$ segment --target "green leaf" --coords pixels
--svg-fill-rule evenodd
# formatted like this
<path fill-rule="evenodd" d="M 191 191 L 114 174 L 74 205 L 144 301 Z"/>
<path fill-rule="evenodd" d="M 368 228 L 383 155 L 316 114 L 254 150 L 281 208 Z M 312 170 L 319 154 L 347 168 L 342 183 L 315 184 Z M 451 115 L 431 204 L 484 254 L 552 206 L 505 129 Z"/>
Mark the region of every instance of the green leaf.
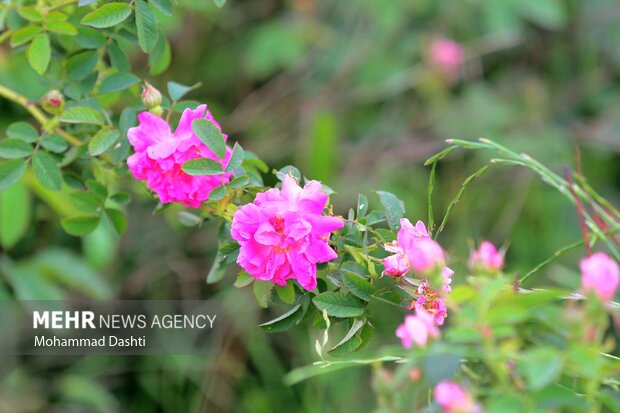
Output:
<path fill-rule="evenodd" d="M 274 284 L 267 281 L 257 280 L 253 283 L 253 290 L 259 306 L 263 308 L 267 308 L 269 304 L 271 297 L 272 291 Z"/>
<path fill-rule="evenodd" d="M 285 331 L 298 324 L 303 317 L 305 312 L 303 304 L 298 304 L 290 310 L 279 317 L 265 323 L 258 325 L 263 330 L 272 333 Z"/>
<path fill-rule="evenodd" d="M 116 41 L 112 41 L 109 45 L 107 50 L 111 65 L 115 68 L 120 72 L 127 72 L 131 71 L 131 65 L 128 57 L 124 50 L 122 49 Z"/>
<path fill-rule="evenodd" d="M 231 157 L 226 168 L 226 172 L 230 172 L 232 171 L 241 165 L 244 159 L 244 152 L 241 146 L 236 142 L 234 145 Z"/>
<path fill-rule="evenodd" d="M 387 222 L 391 230 L 396 230 L 400 228 L 400 219 L 403 218 L 405 211 L 402 201 L 397 198 L 394 194 L 388 192 L 380 191 L 376 191 L 384 208 Z"/>
<path fill-rule="evenodd" d="M 44 137 L 41 141 L 41 146 L 49 151 L 56 153 L 61 153 L 65 151 L 68 147 L 68 143 L 62 138 L 56 134 L 52 134 Z"/>
<path fill-rule="evenodd" d="M 10 40 L 10 44 L 12 47 L 16 47 L 26 43 L 33 39 L 37 35 L 42 31 L 40 26 L 29 25 L 14 31 L 12 35 Z"/>
<path fill-rule="evenodd" d="M 79 191 L 81 192 L 70 193 L 69 197 L 74 205 L 81 211 L 88 213 L 96 213 L 99 208 L 102 204 L 102 201 L 97 197 L 91 193 Z"/>
<path fill-rule="evenodd" d="M 19 242 L 28 230 L 31 219 L 31 199 L 26 186 L 19 182 L 0 193 L 0 245 L 5 249 L 9 249 Z"/>
<path fill-rule="evenodd" d="M 427 381 L 433 385 L 445 379 L 452 377 L 458 370 L 461 364 L 462 356 L 455 354 L 443 353 L 441 354 L 433 354 L 426 357 L 424 361 L 424 369 Z"/>
<path fill-rule="evenodd" d="M 110 208 L 106 208 L 105 213 L 115 230 L 118 235 L 122 235 L 125 231 L 128 223 L 126 215 L 122 211 L 115 209 Z"/>
<path fill-rule="evenodd" d="M 282 182 L 287 175 L 293 176 L 299 183 L 301 180 L 301 174 L 297 168 L 289 165 L 282 168 L 278 171 L 276 173 L 276 177 Z"/>
<path fill-rule="evenodd" d="M 100 220 L 99 216 L 92 215 L 94 216 L 86 216 L 80 217 L 66 218 L 61 221 L 61 224 L 63 228 L 68 234 L 76 236 L 82 236 L 90 233 L 95 230 Z"/>
<path fill-rule="evenodd" d="M 190 227 L 194 227 L 199 225 L 202 223 L 203 219 L 199 216 L 190 212 L 186 211 L 182 211 L 178 212 L 177 217 L 180 223 L 185 226 Z"/>
<path fill-rule="evenodd" d="M 151 7 L 143 0 L 135 0 L 136 14 L 136 24 L 139 46 L 146 53 L 150 53 L 153 49 L 156 43 L 159 34 L 157 26 L 157 21 Z"/>
<path fill-rule="evenodd" d="M 250 183 L 249 177 L 244 175 L 234 179 L 227 184 L 227 187 L 232 188 L 241 188 L 246 186 Z"/>
<path fill-rule="evenodd" d="M 42 17 L 40 12 L 33 7 L 18 7 L 17 10 L 18 14 L 25 19 L 32 22 L 40 22 L 42 21 Z"/>
<path fill-rule="evenodd" d="M 0 141 L 0 158 L 9 159 L 14 159 L 23 158 L 28 156 L 32 153 L 33 149 L 30 144 L 22 140 L 13 138 L 9 138 L 2 141 Z"/>
<path fill-rule="evenodd" d="M 77 35 L 78 33 L 77 29 L 71 24 L 67 22 L 63 21 L 49 21 L 46 26 L 48 31 L 59 34 L 73 36 Z"/>
<path fill-rule="evenodd" d="M 51 57 L 51 47 L 49 38 L 47 34 L 39 34 L 33 40 L 28 49 L 27 55 L 29 64 L 39 75 L 43 75 L 47 69 L 49 65 Z"/>
<path fill-rule="evenodd" d="M 171 62 L 171 51 L 170 44 L 168 40 L 164 34 L 161 34 L 158 38 L 155 46 L 153 50 L 149 55 L 148 61 L 150 69 L 149 74 L 154 75 L 159 74 L 165 71 L 169 66 Z"/>
<path fill-rule="evenodd" d="M 101 94 L 110 93 L 125 89 L 139 82 L 141 80 L 133 74 L 125 73 L 116 73 L 107 77 L 102 81 L 97 93 Z"/>
<path fill-rule="evenodd" d="M 204 119 L 195 119 L 192 124 L 192 130 L 201 141 L 220 159 L 224 158 L 226 151 L 226 144 L 219 128 L 211 121 Z"/>
<path fill-rule="evenodd" d="M 69 58 L 66 63 L 69 80 L 80 81 L 88 77 L 95 69 L 98 59 L 98 53 L 94 51 L 87 51 L 75 55 Z"/>
<path fill-rule="evenodd" d="M 224 256 L 218 248 L 218 252 L 217 252 L 210 270 L 207 276 L 207 284 L 213 284 L 219 282 L 224 276 L 226 272 L 226 268 L 224 260 Z"/>
<path fill-rule="evenodd" d="M 90 27 L 83 26 L 79 28 L 79 34 L 75 38 L 76 43 L 83 48 L 88 49 L 98 49 L 104 46 L 107 40 L 105 36 L 97 30 Z"/>
<path fill-rule="evenodd" d="M 120 137 L 120 132 L 116 130 L 104 128 L 97 132 L 93 137 L 89 143 L 88 148 L 89 154 L 92 156 L 97 156 L 103 153 L 109 149 Z"/>
<path fill-rule="evenodd" d="M 100 0 L 79 0 L 78 5 L 78 6 L 83 7 L 81 6 L 85 6 L 96 3 Z"/>
<path fill-rule="evenodd" d="M 362 330 L 364 326 L 364 320 L 356 319 L 353 323 L 351 327 L 345 336 L 338 344 L 328 351 L 329 354 L 333 356 L 340 356 L 351 353 L 361 346 L 363 341 L 359 334 Z"/>
<path fill-rule="evenodd" d="M 245 271 L 243 270 L 238 273 L 238 274 L 237 278 L 234 284 L 234 287 L 239 288 L 245 287 L 254 281 L 254 278 L 249 274 Z"/>
<path fill-rule="evenodd" d="M 288 282 L 285 286 L 276 285 L 275 289 L 278 296 L 284 303 L 288 304 L 292 304 L 295 300 L 295 291 L 294 286 L 292 282 Z"/>
<path fill-rule="evenodd" d="M 345 295 L 330 291 L 319 294 L 313 298 L 313 302 L 318 309 L 322 311 L 326 311 L 328 315 L 335 317 L 344 318 L 361 316 L 364 312 L 364 307 L 363 303 L 353 296 L 349 295 Z"/>
<path fill-rule="evenodd" d="M 60 119 L 63 122 L 81 124 L 79 123 L 92 124 L 101 124 L 103 121 L 101 115 L 95 110 L 89 107 L 81 106 L 77 106 L 72 108 L 65 111 L 62 115 Z"/>
<path fill-rule="evenodd" d="M 25 171 L 26 169 L 26 164 L 24 160 L 18 159 L 14 159 L 16 160 L 11 160 L 0 163 L 0 192 L 8 188 L 19 180 Z"/>
<path fill-rule="evenodd" d="M 62 177 L 61 172 L 56 162 L 52 156 L 45 152 L 37 151 L 32 157 L 32 167 L 35 175 L 39 182 L 46 188 L 52 190 L 60 190 L 62 181 Z"/>
<path fill-rule="evenodd" d="M 197 83 L 191 86 L 187 86 L 174 82 L 170 81 L 167 85 L 169 97 L 174 101 L 178 101 L 185 95 L 191 91 L 200 87 L 201 83 Z"/>
<path fill-rule="evenodd" d="M 563 363 L 561 356 L 556 349 L 548 347 L 539 347 L 531 350 L 524 354 L 522 359 L 518 361 L 517 365 L 519 369 L 523 374 L 530 388 L 536 390 L 541 389 L 553 381 L 561 371 Z"/>
<path fill-rule="evenodd" d="M 222 165 L 218 162 L 208 158 L 198 158 L 187 161 L 182 167 L 183 171 L 190 175 L 196 176 L 205 175 L 219 175 L 223 174 Z"/>
<path fill-rule="evenodd" d="M 96 28 L 105 28 L 117 25 L 127 19 L 131 14 L 131 9 L 127 3 L 113 2 L 115 3 L 109 3 L 102 6 L 96 10 L 86 15 L 81 22 L 82 24 Z"/>
<path fill-rule="evenodd" d="M 344 284 L 351 293 L 357 297 L 365 301 L 369 301 L 374 293 L 376 288 L 369 282 L 363 278 L 351 272 L 345 270 L 341 270 L 342 278 Z"/>
<path fill-rule="evenodd" d="M 7 133 L 8 137 L 22 140 L 26 142 L 32 143 L 36 142 L 39 136 L 37 130 L 31 125 L 25 122 L 17 122 L 10 125 L 7 129 Z"/>
<path fill-rule="evenodd" d="M 172 16 L 172 5 L 170 1 L 171 0 L 150 0 L 150 3 L 154 5 L 159 11 L 168 16 Z"/>
<path fill-rule="evenodd" d="M 227 0 L 214 0 L 215 5 L 219 8 L 222 8 L 225 4 Z"/>
<path fill-rule="evenodd" d="M 225 196 L 226 192 L 226 187 L 224 184 L 213 189 L 209 194 L 209 200 L 216 201 L 220 200 Z"/>

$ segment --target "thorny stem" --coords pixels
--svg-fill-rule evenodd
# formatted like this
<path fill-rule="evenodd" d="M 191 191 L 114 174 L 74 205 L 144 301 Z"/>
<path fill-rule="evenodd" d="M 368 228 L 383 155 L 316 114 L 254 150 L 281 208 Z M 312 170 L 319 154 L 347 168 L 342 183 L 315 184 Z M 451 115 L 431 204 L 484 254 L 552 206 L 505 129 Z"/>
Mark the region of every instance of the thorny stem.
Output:
<path fill-rule="evenodd" d="M 31 101 L 24 96 L 0 84 L 0 95 L 26 109 L 44 129 L 49 125 L 49 118 Z M 83 143 L 79 139 L 59 128 L 54 128 L 54 132 L 59 135 L 74 146 L 79 146 Z"/>

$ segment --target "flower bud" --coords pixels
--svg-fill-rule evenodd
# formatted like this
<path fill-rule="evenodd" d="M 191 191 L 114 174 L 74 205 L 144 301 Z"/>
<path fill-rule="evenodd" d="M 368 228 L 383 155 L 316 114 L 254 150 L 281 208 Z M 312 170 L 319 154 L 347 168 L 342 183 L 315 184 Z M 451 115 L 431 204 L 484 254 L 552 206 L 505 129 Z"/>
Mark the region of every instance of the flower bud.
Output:
<path fill-rule="evenodd" d="M 582 276 L 582 287 L 584 291 L 592 291 L 603 301 L 610 301 L 614 296 L 620 280 L 620 268 L 614 260 L 602 252 L 597 252 L 588 257 L 583 258 L 580 263 L 580 268 Z"/>
<path fill-rule="evenodd" d="M 162 100 L 162 96 L 160 92 L 150 84 L 145 81 L 141 97 L 142 102 L 146 108 L 149 112 L 159 116 L 163 113 L 163 109 L 161 107 Z"/>
<path fill-rule="evenodd" d="M 65 101 L 63 94 L 59 90 L 53 89 L 43 96 L 41 103 L 44 110 L 49 113 L 53 115 L 58 115 L 63 112 Z"/>

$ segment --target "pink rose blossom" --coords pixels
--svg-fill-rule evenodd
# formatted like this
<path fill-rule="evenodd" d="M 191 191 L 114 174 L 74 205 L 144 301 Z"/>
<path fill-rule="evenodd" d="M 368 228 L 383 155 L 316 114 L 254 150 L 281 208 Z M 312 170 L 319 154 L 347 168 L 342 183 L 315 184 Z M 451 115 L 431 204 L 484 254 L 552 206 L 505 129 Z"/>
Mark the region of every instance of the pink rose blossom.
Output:
<path fill-rule="evenodd" d="M 478 270 L 482 270 L 495 272 L 501 270 L 504 265 L 504 258 L 503 254 L 499 252 L 493 244 L 487 241 L 483 241 L 480 245 L 478 249 L 472 252 L 469 262 L 469 266 L 472 271 Z"/>
<path fill-rule="evenodd" d="M 316 181 L 310 181 L 302 189 L 291 176 L 286 176 L 280 189 L 273 188 L 256 195 L 254 202 L 243 206 L 234 214 L 231 229 L 231 235 L 241 245 L 237 263 L 256 279 L 269 281 L 278 285 L 286 285 L 286 280 L 292 278 L 297 279 L 301 286 L 309 291 L 316 287 L 316 264 L 326 262 L 337 258 L 337 254 L 328 244 L 330 233 L 343 227 L 345 222 L 340 218 L 322 215 L 329 196 L 322 191 L 321 184 Z"/>
<path fill-rule="evenodd" d="M 454 275 L 454 271 L 451 268 L 447 267 L 443 267 L 441 271 L 441 276 L 443 277 L 444 281 L 442 287 L 442 291 L 447 293 L 451 292 L 451 288 L 452 276 Z"/>
<path fill-rule="evenodd" d="M 465 55 L 464 51 L 461 45 L 450 39 L 444 38 L 438 38 L 433 40 L 430 47 L 430 63 L 438 68 L 447 75 L 453 77 L 457 75 L 463 63 Z"/>
<path fill-rule="evenodd" d="M 186 161 L 196 158 L 207 158 L 215 160 L 226 166 L 231 156 L 231 149 L 227 147 L 225 157 L 221 162 L 212 151 L 196 137 L 192 130 L 192 122 L 196 119 L 205 118 L 221 129 L 205 105 L 200 105 L 195 110 L 187 109 L 183 112 L 176 131 L 172 133 L 167 122 L 161 118 L 148 112 L 143 112 L 138 115 L 139 126 L 128 129 L 128 138 L 136 152 L 128 158 L 127 163 L 130 170 L 136 179 L 146 181 L 148 187 L 155 191 L 162 203 L 179 202 L 188 207 L 198 208 L 202 202 L 208 199 L 210 192 L 216 187 L 228 182 L 231 173 L 212 176 L 192 176 L 187 174 L 182 170 L 182 166 Z"/>
<path fill-rule="evenodd" d="M 465 391 L 462 387 L 453 381 L 443 380 L 436 385 L 433 392 L 435 400 L 446 413 L 477 413 L 481 412 L 481 407 L 473 399 L 470 394 Z"/>
<path fill-rule="evenodd" d="M 427 281 L 422 281 L 419 286 L 417 291 L 419 296 L 415 303 L 414 307 L 417 313 L 423 311 L 433 316 L 434 323 L 439 326 L 443 325 L 444 321 L 447 316 L 447 308 L 444 299 L 435 291 L 431 288 Z"/>
<path fill-rule="evenodd" d="M 392 276 L 399 276 L 403 275 L 407 273 L 409 269 L 409 261 L 402 248 L 398 245 L 396 241 L 392 243 L 386 243 L 384 247 L 386 251 L 395 253 L 392 255 L 382 259 L 385 269 L 382 274 Z"/>
<path fill-rule="evenodd" d="M 617 263 L 603 252 L 597 252 L 588 257 L 583 258 L 580 263 L 580 268 L 582 276 L 582 287 L 584 291 L 593 291 L 602 301 L 610 301 L 614 296 L 620 280 L 620 269 Z"/>
<path fill-rule="evenodd" d="M 438 267 L 443 267 L 445 264 L 445 259 L 443 250 L 437 242 L 429 239 L 423 239 L 407 249 L 404 249 L 409 259 L 411 268 L 418 273 L 424 274 Z"/>
<path fill-rule="evenodd" d="M 424 346 L 428 343 L 429 337 L 439 337 L 439 330 L 435 324 L 433 316 L 422 309 L 417 311 L 415 315 L 410 314 L 405 316 L 404 323 L 399 326 L 396 331 L 396 336 L 401 339 L 401 342 L 404 348 L 411 348 L 414 343 L 420 346 Z"/>

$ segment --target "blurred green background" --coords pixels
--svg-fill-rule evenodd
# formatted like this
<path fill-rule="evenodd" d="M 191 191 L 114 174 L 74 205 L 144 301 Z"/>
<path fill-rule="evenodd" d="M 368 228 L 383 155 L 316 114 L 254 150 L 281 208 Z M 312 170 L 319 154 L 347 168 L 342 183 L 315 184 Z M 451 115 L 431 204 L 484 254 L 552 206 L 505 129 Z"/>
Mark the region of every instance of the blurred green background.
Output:
<path fill-rule="evenodd" d="M 389 190 L 405 201 L 408 218 L 426 220 L 428 170 L 422 162 L 444 147 L 446 138 L 476 139 L 482 135 L 535 157 L 559 173 L 565 165 L 575 168 L 575 146 L 581 148 L 582 169 L 592 184 L 616 206 L 620 195 L 620 8 L 616 0 L 465 0 L 457 2 L 422 0 L 287 0 L 229 0 L 221 10 L 206 0 L 178 0 L 174 17 L 164 19 L 171 45 L 171 66 L 163 73 L 149 75 L 146 56 L 135 50 L 131 62 L 138 75 L 163 89 L 169 79 L 185 84 L 203 83 L 190 98 L 207 103 L 227 134 L 277 169 L 289 163 L 298 166 L 307 177 L 321 180 L 338 192 L 331 198 L 341 215 L 356 203 L 358 192 L 374 198 L 374 190 Z M 23 227 L 26 235 L 14 244 L 4 239 L 0 261 L 0 299 L 53 299 L 77 297 L 135 299 L 222 299 L 227 319 L 222 353 L 200 357 L 3 357 L 0 369 L 0 412 L 177 412 L 372 411 L 376 405 L 370 368 L 344 370 L 288 387 L 282 379 L 288 370 L 314 362 L 314 332 L 303 326 L 282 334 L 268 335 L 255 326 L 282 313 L 282 308 L 259 309 L 251 290 L 234 288 L 235 268 L 216 286 L 204 283 L 216 249 L 215 227 L 183 228 L 173 213 L 153 214 L 155 202 L 129 178 L 126 186 L 139 190 L 129 207 L 129 229 L 119 240 L 105 224 L 83 240 L 64 234 L 56 214 L 59 201 L 33 182 L 0 194 L 0 219 L 12 219 L 11 199 L 28 198 Z M 449 251 L 458 282 L 471 244 L 484 238 L 507 247 L 508 270 L 522 273 L 581 236 L 574 207 L 527 170 L 495 166 L 469 186 L 439 240 Z M 438 164 L 434 201 L 436 215 L 440 218 L 464 179 L 489 161 L 486 154 L 457 152 Z M 51 87 L 26 66 L 23 50 L 16 58 L 5 44 L 0 49 L 0 81 L 35 99 Z M 437 37 L 452 38 L 465 48 L 465 61 L 457 78 L 449 79 L 428 62 L 429 44 Z M 395 308 L 378 304 L 375 309 L 377 331 L 371 347 L 395 343 L 394 330 L 403 317 Z M 577 251 L 548 267 L 544 276 L 528 283 L 551 282 L 569 286 L 577 285 Z M 0 100 L 0 130 L 17 119 L 29 119 L 20 108 Z"/>

